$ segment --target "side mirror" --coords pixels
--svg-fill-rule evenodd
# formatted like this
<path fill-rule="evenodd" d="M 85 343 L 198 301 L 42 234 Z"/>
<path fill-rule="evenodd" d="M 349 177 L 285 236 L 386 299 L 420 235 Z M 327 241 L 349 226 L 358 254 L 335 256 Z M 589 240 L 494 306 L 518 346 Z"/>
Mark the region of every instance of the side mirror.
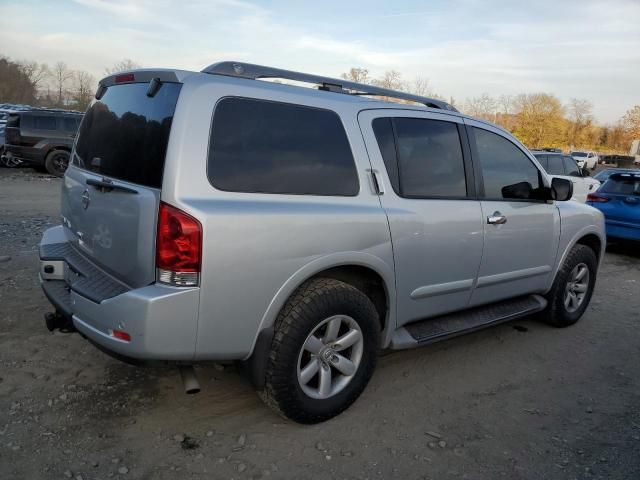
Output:
<path fill-rule="evenodd" d="M 583 177 L 589 177 L 590 175 L 590 173 L 587 167 L 582 167 L 581 169 L 581 173 Z"/>
<path fill-rule="evenodd" d="M 553 177 L 552 181 L 551 186 L 552 199 L 559 201 L 565 201 L 570 200 L 573 194 L 573 183 L 569 180 L 562 178 Z"/>

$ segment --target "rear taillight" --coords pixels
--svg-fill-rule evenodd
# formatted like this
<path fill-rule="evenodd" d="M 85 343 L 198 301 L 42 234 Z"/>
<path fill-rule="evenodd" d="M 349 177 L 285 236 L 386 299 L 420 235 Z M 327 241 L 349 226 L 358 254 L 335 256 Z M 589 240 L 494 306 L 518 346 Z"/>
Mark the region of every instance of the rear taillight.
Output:
<path fill-rule="evenodd" d="M 176 286 L 197 286 L 199 282 L 199 275 L 201 267 L 202 241 L 202 226 L 196 219 L 182 211 L 161 201 L 159 211 L 156 244 L 156 264 L 158 281 Z"/>
<path fill-rule="evenodd" d="M 587 197 L 587 201 L 591 202 L 600 203 L 604 203 L 610 201 L 610 198 L 600 195 L 596 193 L 589 193 Z"/>

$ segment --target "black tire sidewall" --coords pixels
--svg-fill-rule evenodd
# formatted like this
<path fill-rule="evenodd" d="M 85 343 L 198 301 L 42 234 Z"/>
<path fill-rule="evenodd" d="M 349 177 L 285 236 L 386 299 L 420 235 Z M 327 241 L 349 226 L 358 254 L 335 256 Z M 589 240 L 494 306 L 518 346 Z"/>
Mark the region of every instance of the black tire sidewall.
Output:
<path fill-rule="evenodd" d="M 362 392 L 370 379 L 376 364 L 379 348 L 380 329 L 375 307 L 363 293 L 351 286 L 340 282 L 323 295 L 314 297 L 304 304 L 304 315 L 296 315 L 296 328 L 289 328 L 286 339 L 279 344 L 276 362 L 271 361 L 269 367 L 273 372 L 272 378 L 279 378 L 272 385 L 280 411 L 288 417 L 302 423 L 314 423 L 331 418 L 350 406 Z M 349 383 L 337 394 L 327 399 L 320 400 L 309 397 L 302 389 L 298 382 L 297 373 L 299 354 L 309 334 L 324 320 L 335 315 L 347 315 L 356 321 L 362 332 L 364 344 L 362 358 L 357 371 Z"/>
<path fill-rule="evenodd" d="M 64 172 L 57 170 L 53 163 L 54 158 L 59 155 L 63 155 L 67 157 L 67 168 L 70 157 L 70 153 L 64 150 L 52 150 L 47 156 L 45 162 L 45 167 L 48 173 L 55 176 L 60 177 L 64 176 Z"/>
<path fill-rule="evenodd" d="M 556 326 L 561 327 L 569 326 L 574 324 L 581 318 L 589 304 L 594 290 L 597 272 L 597 258 L 593 250 L 586 246 L 582 245 L 576 245 L 569 254 L 557 276 L 552 289 L 551 296 L 547 298 L 550 304 L 548 311 L 548 322 Z M 589 270 L 589 283 L 585 298 L 579 308 L 573 312 L 569 312 L 566 308 L 564 302 L 566 285 L 573 269 L 580 263 L 584 263 Z"/>

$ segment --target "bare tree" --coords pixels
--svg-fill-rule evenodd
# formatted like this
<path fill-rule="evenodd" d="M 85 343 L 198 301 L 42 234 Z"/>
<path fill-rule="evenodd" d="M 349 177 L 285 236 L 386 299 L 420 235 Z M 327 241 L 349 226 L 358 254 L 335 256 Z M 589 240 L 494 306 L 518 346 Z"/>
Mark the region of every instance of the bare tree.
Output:
<path fill-rule="evenodd" d="M 359 83 L 364 83 L 366 84 L 372 82 L 369 76 L 369 72 L 367 69 L 359 67 L 353 67 L 347 72 L 341 74 L 341 78 L 351 81 Z"/>
<path fill-rule="evenodd" d="M 402 80 L 400 72 L 394 70 L 390 70 L 386 71 L 382 78 L 373 81 L 374 84 L 381 87 L 396 90 L 405 90 L 405 85 Z"/>
<path fill-rule="evenodd" d="M 35 90 L 43 86 L 43 82 L 51 75 L 48 65 L 44 63 L 39 64 L 34 61 L 25 61 L 20 63 L 20 67 L 22 71 L 28 79 L 33 86 Z"/>
<path fill-rule="evenodd" d="M 96 84 L 96 80 L 92 75 L 85 71 L 76 71 L 74 74 L 74 86 L 75 92 L 74 99 L 76 104 L 75 108 L 82 111 L 86 110 L 91 100 Z"/>
<path fill-rule="evenodd" d="M 498 98 L 497 103 L 497 107 L 501 113 L 506 114 L 514 114 L 514 97 L 511 95 L 503 94 Z"/>
<path fill-rule="evenodd" d="M 57 102 L 59 106 L 64 106 L 63 96 L 69 80 L 73 77 L 73 73 L 68 67 L 65 63 L 60 61 L 55 64 L 53 68 L 52 74 L 58 94 Z"/>
<path fill-rule="evenodd" d="M 572 98 L 567 106 L 568 118 L 569 122 L 568 129 L 568 143 L 572 146 L 583 144 L 590 129 L 592 120 L 591 112 L 593 107 L 590 101 L 584 99 Z"/>
<path fill-rule="evenodd" d="M 141 68 L 140 64 L 130 59 L 126 58 L 110 66 L 112 67 L 105 68 L 106 75 L 110 75 L 116 73 Z"/>
<path fill-rule="evenodd" d="M 433 98 L 442 98 L 434 92 L 431 87 L 429 79 L 425 77 L 418 76 L 409 84 L 406 87 L 409 92 L 416 95 Z"/>
<path fill-rule="evenodd" d="M 467 114 L 490 121 L 496 121 L 498 102 L 492 97 L 486 93 L 485 93 L 478 97 L 468 98 L 465 103 L 464 110 Z"/>

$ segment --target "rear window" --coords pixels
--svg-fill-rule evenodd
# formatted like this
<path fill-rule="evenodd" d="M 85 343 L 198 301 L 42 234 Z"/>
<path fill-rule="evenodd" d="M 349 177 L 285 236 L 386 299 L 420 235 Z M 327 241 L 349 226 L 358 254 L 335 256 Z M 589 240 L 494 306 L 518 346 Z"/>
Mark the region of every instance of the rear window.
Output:
<path fill-rule="evenodd" d="M 359 186 L 353 157 L 344 128 L 337 114 L 328 110 L 290 104 L 243 98 L 225 98 L 218 103 L 213 120 L 207 172 L 209 180 L 215 188 L 226 191 L 280 194 L 352 196 L 358 194 Z"/>
<path fill-rule="evenodd" d="M 163 83 L 155 96 L 149 98 L 146 94 L 149 87 L 148 83 L 133 83 L 109 87 L 101 99 L 94 101 L 83 118 L 78 135 L 73 163 L 77 166 L 102 175 L 154 188 L 161 188 L 163 170 L 170 129 L 181 85 L 176 83 Z"/>
<path fill-rule="evenodd" d="M 603 193 L 626 195 L 640 195 L 640 174 L 614 174 L 608 178 L 600 188 L 599 191 Z"/>

